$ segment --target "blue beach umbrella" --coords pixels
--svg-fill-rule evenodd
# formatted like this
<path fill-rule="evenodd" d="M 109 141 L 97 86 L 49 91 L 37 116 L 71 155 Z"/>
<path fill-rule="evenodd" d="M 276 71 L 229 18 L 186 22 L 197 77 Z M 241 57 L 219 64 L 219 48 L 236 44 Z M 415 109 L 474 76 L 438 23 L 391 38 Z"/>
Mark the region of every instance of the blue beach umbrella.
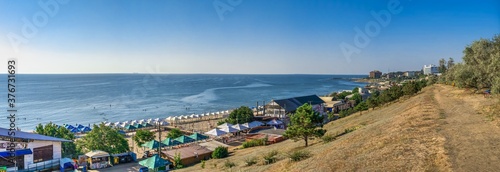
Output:
<path fill-rule="evenodd" d="M 73 133 L 78 133 L 80 131 L 76 128 L 72 128 L 70 131 Z"/>
<path fill-rule="evenodd" d="M 71 125 L 67 125 L 66 128 L 71 131 L 71 130 L 75 128 L 75 127 Z"/>
<path fill-rule="evenodd" d="M 84 128 L 80 130 L 83 132 L 90 132 L 91 130 L 91 128 L 89 127 L 84 127 Z"/>

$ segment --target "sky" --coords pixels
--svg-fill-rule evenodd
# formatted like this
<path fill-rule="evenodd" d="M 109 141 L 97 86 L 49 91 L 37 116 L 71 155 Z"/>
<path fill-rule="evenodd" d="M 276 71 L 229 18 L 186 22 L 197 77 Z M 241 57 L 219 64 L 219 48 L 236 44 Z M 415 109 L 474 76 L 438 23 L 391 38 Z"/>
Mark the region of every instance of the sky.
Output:
<path fill-rule="evenodd" d="M 0 50 L 4 62 L 9 58 L 18 58 L 18 73 L 206 73 L 229 74 L 368 74 L 370 70 L 392 71 L 420 70 L 424 64 L 437 64 L 439 59 L 452 57 L 457 61 L 461 61 L 463 49 L 474 41 L 483 38 L 489 39 L 500 32 L 500 0 L 469 1 L 453 0 L 434 1 L 430 0 L 227 0 L 153 0 L 149 1 L 129 0 L 60 0 L 16 1 L 0 0 Z"/>

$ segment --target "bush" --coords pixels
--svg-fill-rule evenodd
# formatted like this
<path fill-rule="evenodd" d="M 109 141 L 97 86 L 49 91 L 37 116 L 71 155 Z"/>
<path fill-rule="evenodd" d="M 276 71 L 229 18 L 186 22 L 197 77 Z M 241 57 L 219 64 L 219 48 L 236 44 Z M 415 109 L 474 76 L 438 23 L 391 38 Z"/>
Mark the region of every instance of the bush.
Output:
<path fill-rule="evenodd" d="M 205 167 L 205 165 L 206 161 L 204 160 L 202 160 L 201 163 L 201 168 L 204 169 Z"/>
<path fill-rule="evenodd" d="M 269 152 L 265 154 L 264 154 L 263 158 L 264 160 L 264 164 L 270 164 L 276 162 L 277 157 L 276 156 L 278 153 L 278 151 L 274 150 L 270 152 Z"/>
<path fill-rule="evenodd" d="M 251 166 L 257 163 L 257 158 L 256 157 L 253 157 L 249 158 L 245 158 L 245 162 L 247 166 Z"/>
<path fill-rule="evenodd" d="M 228 152 L 228 148 L 226 147 L 220 146 L 216 148 L 212 154 L 212 158 L 217 159 L 223 158 L 227 157 L 229 153 Z"/>
<path fill-rule="evenodd" d="M 236 166 L 236 164 L 235 163 L 228 160 L 226 160 L 224 164 L 225 167 L 227 168 L 231 168 Z"/>
<path fill-rule="evenodd" d="M 306 151 L 296 151 L 290 154 L 288 154 L 288 156 L 290 159 L 290 160 L 295 162 L 300 161 L 304 159 L 306 159 L 310 157 L 311 156 L 310 152 Z"/>
<path fill-rule="evenodd" d="M 329 134 L 330 135 L 326 135 L 321 138 L 325 144 L 326 143 L 327 143 L 332 141 L 336 139 L 336 136 Z"/>
<path fill-rule="evenodd" d="M 247 148 L 257 146 L 261 146 L 265 145 L 266 141 L 267 143 L 267 138 L 262 138 L 264 139 L 253 139 L 249 141 L 244 142 L 243 141 L 242 148 Z"/>

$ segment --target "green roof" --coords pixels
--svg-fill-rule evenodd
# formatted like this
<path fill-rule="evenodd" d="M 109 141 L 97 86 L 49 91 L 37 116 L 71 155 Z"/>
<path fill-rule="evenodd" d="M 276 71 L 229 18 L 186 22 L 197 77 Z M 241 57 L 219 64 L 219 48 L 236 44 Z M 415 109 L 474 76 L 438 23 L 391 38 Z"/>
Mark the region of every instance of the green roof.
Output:
<path fill-rule="evenodd" d="M 148 142 L 147 142 L 141 145 L 142 147 L 146 147 L 150 149 L 155 149 L 159 147 L 161 143 L 161 146 L 166 146 L 166 145 L 155 140 L 153 140 Z"/>
<path fill-rule="evenodd" d="M 179 137 L 174 140 L 178 141 L 183 144 L 188 143 L 196 141 L 195 140 L 191 138 L 184 135 L 183 135 Z"/>
<path fill-rule="evenodd" d="M 155 155 L 147 159 L 140 161 L 139 164 L 143 166 L 147 167 L 151 169 L 154 169 L 166 166 L 171 164 L 171 162 L 164 159 L 163 159 L 156 154 Z"/>
<path fill-rule="evenodd" d="M 191 135 L 189 137 L 197 141 L 202 140 L 208 139 L 210 137 L 194 132 L 196 133 L 194 133 Z"/>
<path fill-rule="evenodd" d="M 167 138 L 161 142 L 167 146 L 173 146 L 181 144 L 179 141 L 169 138 Z"/>

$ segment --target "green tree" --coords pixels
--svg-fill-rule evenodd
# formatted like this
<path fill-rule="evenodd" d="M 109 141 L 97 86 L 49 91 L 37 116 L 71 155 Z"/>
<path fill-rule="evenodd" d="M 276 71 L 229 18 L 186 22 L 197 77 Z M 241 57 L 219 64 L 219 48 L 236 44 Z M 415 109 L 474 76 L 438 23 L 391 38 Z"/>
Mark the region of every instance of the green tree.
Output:
<path fill-rule="evenodd" d="M 359 87 L 355 87 L 352 91 L 352 93 L 359 93 Z"/>
<path fill-rule="evenodd" d="M 138 147 L 141 147 L 142 143 L 143 145 L 144 143 L 155 139 L 155 137 L 154 133 L 148 130 L 137 130 L 135 134 L 132 138 Z"/>
<path fill-rule="evenodd" d="M 176 128 L 175 128 L 171 130 L 170 130 L 167 135 L 167 139 L 168 138 L 174 139 L 179 137 L 183 135 L 182 131 L 180 129 Z"/>
<path fill-rule="evenodd" d="M 233 124 L 241 124 L 249 122 L 252 122 L 254 117 L 253 112 L 249 107 L 245 106 L 240 106 L 242 107 L 238 108 L 231 112 L 227 119 L 227 122 Z"/>
<path fill-rule="evenodd" d="M 352 92 L 343 91 L 343 93 L 342 91 L 339 95 L 338 93 L 338 99 L 345 99 L 345 97 L 352 94 Z"/>
<path fill-rule="evenodd" d="M 453 67 L 455 63 L 454 64 L 454 59 L 450 57 L 447 63 L 447 68 L 448 70 Z"/>
<path fill-rule="evenodd" d="M 308 140 L 321 137 L 325 134 L 326 130 L 322 129 L 323 117 L 318 113 L 313 110 L 311 104 L 304 104 L 297 109 L 295 114 L 291 115 L 291 125 L 287 129 L 284 134 L 285 137 L 293 139 L 295 141 L 301 139 L 305 141 L 305 146 L 308 147 Z"/>
<path fill-rule="evenodd" d="M 403 86 L 402 90 L 405 96 L 406 95 L 411 95 L 409 96 L 413 95 L 418 92 L 418 90 L 417 85 L 413 82 L 409 82 L 407 83 Z"/>
<path fill-rule="evenodd" d="M 75 138 L 74 134 L 64 127 L 59 127 L 59 128 L 54 124 L 51 122 L 43 126 L 42 124 L 38 124 L 35 129 L 35 132 L 38 134 L 54 137 L 60 138 L 73 141 Z M 82 152 L 78 152 L 76 146 L 74 142 L 62 142 L 61 146 L 62 156 L 65 157 L 76 158 Z"/>
<path fill-rule="evenodd" d="M 181 161 L 181 156 L 179 152 L 176 152 L 174 155 L 173 159 L 174 161 L 174 165 L 175 169 L 179 169 L 183 168 L 183 165 Z"/>
<path fill-rule="evenodd" d="M 444 73 L 446 70 L 446 60 L 442 58 L 439 60 L 439 64 L 438 69 L 439 73 Z"/>
<path fill-rule="evenodd" d="M 224 158 L 228 156 L 229 155 L 228 148 L 223 146 L 219 146 L 215 148 L 215 149 L 212 153 L 212 158 L 217 159 Z"/>
<path fill-rule="evenodd" d="M 371 107 L 373 111 L 379 104 L 378 96 L 373 96 L 373 95 L 367 99 L 366 103 L 370 109 Z"/>
<path fill-rule="evenodd" d="M 356 105 L 363 101 L 363 100 L 362 96 L 358 93 L 354 93 L 352 97 L 351 96 L 350 100 L 354 100 L 356 104 Z"/>
<path fill-rule="evenodd" d="M 368 110 L 368 106 L 366 102 L 367 101 L 364 101 L 356 105 L 354 109 L 357 111 L 359 111 L 361 113 L 363 112 L 361 111 Z"/>
<path fill-rule="evenodd" d="M 89 132 L 84 136 L 76 142 L 77 148 L 85 152 L 96 150 L 101 150 L 113 154 L 117 153 L 121 153 L 129 151 L 129 146 L 127 141 L 124 136 L 119 133 L 117 129 L 112 128 L 102 123 L 98 125 L 94 125 L 92 131 Z"/>

